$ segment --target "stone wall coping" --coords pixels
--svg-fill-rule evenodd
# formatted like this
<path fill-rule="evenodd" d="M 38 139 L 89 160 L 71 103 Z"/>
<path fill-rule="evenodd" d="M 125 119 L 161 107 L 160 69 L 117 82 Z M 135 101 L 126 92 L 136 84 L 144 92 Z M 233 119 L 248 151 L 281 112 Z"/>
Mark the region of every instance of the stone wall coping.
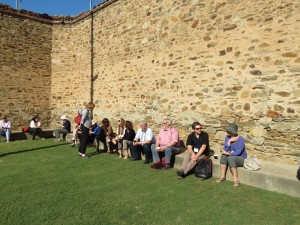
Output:
<path fill-rule="evenodd" d="M 78 22 L 84 19 L 94 13 L 105 8 L 110 5 L 119 0 L 107 0 L 103 2 L 96 5 L 92 11 L 89 11 L 83 12 L 75 16 L 49 16 L 48 14 L 44 14 L 36 13 L 31 11 L 23 10 L 17 10 L 7 5 L 0 3 L 0 15 L 1 13 L 9 15 L 13 15 L 17 17 L 26 18 L 38 21 L 42 23 L 54 25 L 52 24 L 73 24 Z"/>

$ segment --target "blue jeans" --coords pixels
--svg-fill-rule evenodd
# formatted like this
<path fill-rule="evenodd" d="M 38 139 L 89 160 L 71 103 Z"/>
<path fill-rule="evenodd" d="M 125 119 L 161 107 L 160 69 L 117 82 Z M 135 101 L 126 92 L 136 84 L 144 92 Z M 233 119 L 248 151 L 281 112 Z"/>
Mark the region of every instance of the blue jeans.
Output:
<path fill-rule="evenodd" d="M 171 160 L 172 154 L 178 154 L 180 149 L 179 147 L 173 146 L 169 146 L 165 148 L 163 152 L 165 153 L 166 163 L 169 164 L 170 164 Z M 160 161 L 160 157 L 159 156 L 158 151 L 156 151 L 156 144 L 152 144 L 151 146 L 152 156 L 153 158 L 153 162 L 157 162 Z"/>
<path fill-rule="evenodd" d="M 4 135 L 5 133 L 6 137 L 7 142 L 11 141 L 10 140 L 10 129 L 2 129 L 4 130 L 0 130 L 0 135 Z"/>

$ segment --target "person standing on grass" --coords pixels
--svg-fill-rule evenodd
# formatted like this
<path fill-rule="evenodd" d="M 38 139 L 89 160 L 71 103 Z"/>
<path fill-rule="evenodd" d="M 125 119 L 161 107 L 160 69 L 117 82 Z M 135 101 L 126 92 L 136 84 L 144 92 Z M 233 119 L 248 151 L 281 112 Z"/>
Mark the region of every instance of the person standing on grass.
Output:
<path fill-rule="evenodd" d="M 220 161 L 221 171 L 221 177 L 215 181 L 218 183 L 220 183 L 226 180 L 226 174 L 229 166 L 231 172 L 233 176 L 234 187 L 238 187 L 240 183 L 238 178 L 238 174 L 237 167 L 243 167 L 243 164 L 246 157 L 247 159 L 247 153 L 245 149 L 245 141 L 243 137 L 238 135 L 238 127 L 235 123 L 230 123 L 225 129 L 227 133 L 227 134 L 225 138 L 224 146 L 221 152 L 222 154 Z"/>
<path fill-rule="evenodd" d="M 62 115 L 60 119 L 62 120 L 62 124 L 61 127 L 54 130 L 56 138 L 56 141 L 60 141 L 60 134 L 63 134 L 63 140 L 65 140 L 67 134 L 70 133 L 71 129 L 71 124 L 69 120 L 67 119 L 66 115 Z"/>
<path fill-rule="evenodd" d="M 82 110 L 81 115 L 82 113 L 82 119 L 81 117 L 80 125 L 82 133 L 78 150 L 78 153 L 80 157 L 85 158 L 87 157 L 85 153 L 86 153 L 86 150 L 89 133 L 90 129 L 92 125 L 92 112 L 95 106 L 95 104 L 91 102 L 89 102 L 88 104 L 87 102 L 86 108 Z"/>
<path fill-rule="evenodd" d="M 33 117 L 30 122 L 30 127 L 29 132 L 30 132 L 32 136 L 32 140 L 36 140 L 35 138 L 36 134 L 38 134 L 39 133 L 41 138 L 42 138 L 43 141 L 45 139 L 45 135 L 43 131 L 42 131 L 40 119 L 38 115 L 37 115 Z"/>
<path fill-rule="evenodd" d="M 170 119 L 167 118 L 162 121 L 162 127 L 159 132 L 158 136 L 156 138 L 156 143 L 151 145 L 152 156 L 153 158 L 153 162 L 160 164 L 161 164 L 159 153 L 159 152 L 163 152 L 165 155 L 166 160 L 165 162 L 165 166 L 161 169 L 165 170 L 169 169 L 171 166 L 171 162 L 172 154 L 177 154 L 179 151 L 180 140 L 179 139 L 179 134 L 177 128 L 172 127 L 172 124 Z M 155 169 L 155 164 L 153 166 Z"/>
<path fill-rule="evenodd" d="M 205 158 L 209 156 L 209 137 L 207 133 L 202 131 L 201 130 L 201 124 L 198 122 L 194 122 L 192 125 L 193 132 L 188 136 L 186 144 L 188 152 L 188 154 L 185 158 L 182 165 L 180 170 L 178 171 L 177 172 L 178 178 L 181 179 L 185 177 L 187 173 L 195 167 L 199 161 L 201 159 Z"/>
<path fill-rule="evenodd" d="M 5 134 L 7 142 L 8 144 L 10 141 L 11 127 L 11 123 L 8 119 L 7 121 L 7 117 L 8 116 L 4 115 L 2 116 L 2 120 L 0 120 L 0 135 L 4 135 Z"/>

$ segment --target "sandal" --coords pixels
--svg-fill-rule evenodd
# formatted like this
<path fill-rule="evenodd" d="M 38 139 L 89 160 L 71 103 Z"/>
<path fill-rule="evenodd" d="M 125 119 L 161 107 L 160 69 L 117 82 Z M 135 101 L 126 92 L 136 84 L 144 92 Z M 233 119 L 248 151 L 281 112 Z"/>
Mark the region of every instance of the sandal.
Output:
<path fill-rule="evenodd" d="M 218 178 L 216 181 L 216 183 L 220 183 L 226 180 L 226 178 Z"/>
<path fill-rule="evenodd" d="M 241 184 L 240 183 L 239 181 L 234 181 L 234 185 L 232 186 L 237 187 Z"/>

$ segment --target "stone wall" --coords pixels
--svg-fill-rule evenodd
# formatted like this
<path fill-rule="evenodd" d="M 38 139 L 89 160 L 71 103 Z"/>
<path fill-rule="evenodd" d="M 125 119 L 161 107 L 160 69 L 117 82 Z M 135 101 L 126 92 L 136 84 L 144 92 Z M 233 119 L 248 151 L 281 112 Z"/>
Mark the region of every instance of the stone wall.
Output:
<path fill-rule="evenodd" d="M 24 126 L 29 124 L 29 120 L 36 114 L 39 114 L 45 127 L 49 126 L 51 117 L 50 104 L 51 74 L 52 25 L 42 23 L 21 17 L 0 12 L 0 76 L 1 80 L 0 85 L 0 99 L 1 105 L 0 110 L 0 114 L 8 114 L 10 119 L 13 123 L 13 129 L 20 129 Z"/>
<path fill-rule="evenodd" d="M 62 114 L 66 114 L 68 117 L 73 119 L 77 114 L 77 110 L 82 109 L 85 103 L 89 101 L 91 95 L 90 90 L 91 84 L 90 79 L 91 75 L 91 59 L 90 36 L 90 22 L 88 18 L 75 24 L 67 25 L 58 25 L 53 28 L 53 34 L 52 65 L 52 82 L 51 103 L 52 117 L 54 122 L 53 126 L 59 119 Z"/>
<path fill-rule="evenodd" d="M 200 121 L 210 136 L 212 150 L 219 151 L 225 135 L 222 128 L 230 122 L 236 122 L 240 128 L 240 134 L 245 137 L 249 154 L 256 154 L 260 158 L 271 161 L 294 163 L 299 162 L 300 154 L 299 114 L 300 110 L 300 67 L 299 32 L 300 26 L 299 1 L 287 0 L 264 1 L 238 0 L 110 0 L 106 5 L 97 7 L 94 13 L 94 101 L 97 105 L 94 112 L 95 122 L 107 116 L 115 127 L 118 116 L 133 121 L 137 125 L 140 120 L 145 119 L 157 134 L 163 116 L 168 116 L 172 118 L 179 129 L 181 137 L 184 141 L 190 131 L 191 122 Z M 90 100 L 91 51 L 90 47 L 91 23 L 91 15 L 78 22 L 66 24 L 54 24 L 53 28 L 51 57 L 52 62 L 51 108 L 52 126 L 57 122 L 60 115 L 66 113 L 68 117 L 73 118 L 84 103 Z"/>

